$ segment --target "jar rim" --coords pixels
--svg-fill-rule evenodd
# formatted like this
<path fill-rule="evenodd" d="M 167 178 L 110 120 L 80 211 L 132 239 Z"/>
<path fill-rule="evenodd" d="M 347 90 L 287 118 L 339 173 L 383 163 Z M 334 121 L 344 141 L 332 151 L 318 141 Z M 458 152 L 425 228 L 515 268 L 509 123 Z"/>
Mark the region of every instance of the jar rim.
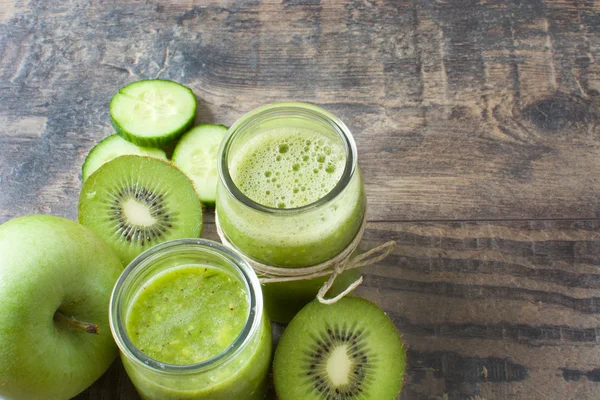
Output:
<path fill-rule="evenodd" d="M 169 374 L 196 373 L 212 369 L 232 359 L 246 347 L 260 330 L 263 316 L 263 302 L 262 293 L 257 275 L 251 267 L 236 250 L 227 247 L 217 242 L 204 239 L 176 239 L 159 244 L 147 250 L 134 259 L 121 274 L 114 287 L 111 295 L 109 307 L 109 321 L 112 335 L 121 352 L 130 360 L 144 368 L 150 369 L 154 372 Z M 247 289 L 249 304 L 249 313 L 241 332 L 229 346 L 214 356 L 201 362 L 189 364 L 175 364 L 163 363 L 148 356 L 139 350 L 130 339 L 124 324 L 123 305 L 123 297 L 135 277 L 145 269 L 151 267 L 161 254 L 191 249 L 215 254 L 229 262 L 234 266 L 242 279 Z"/>
<path fill-rule="evenodd" d="M 265 105 L 248 112 L 236 121 L 229 129 L 219 149 L 217 167 L 220 181 L 231 196 L 252 209 L 270 214 L 281 215 L 288 215 L 311 210 L 320 207 L 337 197 L 349 184 L 356 170 L 357 151 L 355 142 L 349 129 L 339 118 L 322 108 L 309 103 L 297 102 L 278 102 Z M 249 126 L 257 121 L 267 117 L 287 113 L 285 116 L 305 116 L 325 123 L 331 127 L 334 132 L 338 134 L 343 143 L 346 159 L 343 173 L 334 187 L 326 195 L 311 203 L 300 207 L 290 208 L 277 208 L 264 205 L 252 200 L 241 191 L 234 182 L 229 172 L 228 160 L 230 148 L 235 138 Z"/>

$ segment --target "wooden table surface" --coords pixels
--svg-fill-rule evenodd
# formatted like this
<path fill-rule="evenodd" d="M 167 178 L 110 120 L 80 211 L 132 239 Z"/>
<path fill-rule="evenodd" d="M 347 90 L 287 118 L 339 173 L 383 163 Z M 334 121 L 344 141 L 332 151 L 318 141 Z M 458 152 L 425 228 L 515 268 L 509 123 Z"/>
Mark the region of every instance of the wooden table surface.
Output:
<path fill-rule="evenodd" d="M 44 213 L 76 218 L 81 165 L 89 149 L 112 132 L 107 104 L 118 88 L 137 79 L 173 79 L 192 88 L 199 100 L 198 121 L 229 124 L 259 105 L 282 100 L 310 101 L 329 110 L 346 122 L 356 139 L 369 202 L 368 226 L 362 246 L 366 249 L 394 238 L 399 243 L 390 257 L 365 271 L 365 282 L 358 293 L 382 306 L 403 333 L 408 347 L 408 374 L 401 400 L 466 399 L 600 399 L 600 391 L 600 27 L 600 1 L 567 1 L 423 0 L 419 1 L 233 0 L 222 2 L 178 1 L 124 1 L 0 0 L 0 222 L 25 214 Z M 134 399 L 138 398 L 118 360 L 105 376 L 76 399 Z M 205 237 L 215 238 L 214 218 L 209 211 Z"/>

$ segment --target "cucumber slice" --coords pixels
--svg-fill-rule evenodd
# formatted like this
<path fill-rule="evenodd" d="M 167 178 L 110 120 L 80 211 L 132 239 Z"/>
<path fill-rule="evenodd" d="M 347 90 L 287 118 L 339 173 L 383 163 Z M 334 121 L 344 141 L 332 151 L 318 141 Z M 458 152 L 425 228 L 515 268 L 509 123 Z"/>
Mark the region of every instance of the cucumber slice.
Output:
<path fill-rule="evenodd" d="M 218 178 L 217 165 L 217 159 L 219 147 L 228 129 L 224 125 L 203 124 L 194 128 L 188 132 L 181 138 L 174 151 L 172 160 L 179 169 L 187 175 L 193 183 L 198 196 L 203 203 L 209 206 L 214 205 L 216 198 L 216 191 Z"/>
<path fill-rule="evenodd" d="M 190 89 L 173 81 L 163 80 L 142 80 L 130 84 L 122 88 L 113 97 L 110 104 L 110 111 L 112 123 L 117 133 L 127 140 L 139 146 L 146 147 L 160 147 L 176 139 L 193 125 L 196 113 L 196 98 Z"/>
<path fill-rule="evenodd" d="M 159 149 L 140 147 L 125 140 L 118 135 L 112 135 L 99 142 L 89 153 L 82 167 L 82 181 L 85 182 L 89 176 L 105 163 L 123 155 L 143 155 L 163 159 L 167 159 L 165 152 Z"/>

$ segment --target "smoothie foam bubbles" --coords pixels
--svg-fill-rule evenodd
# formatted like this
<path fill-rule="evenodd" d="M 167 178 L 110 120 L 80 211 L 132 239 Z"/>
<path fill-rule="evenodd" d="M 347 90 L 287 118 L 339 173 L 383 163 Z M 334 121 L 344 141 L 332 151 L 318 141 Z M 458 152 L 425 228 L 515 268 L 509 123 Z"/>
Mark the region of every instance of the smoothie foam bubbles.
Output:
<path fill-rule="evenodd" d="M 337 143 L 315 132 L 293 128 L 280 128 L 271 130 L 253 138 L 244 145 L 232 160 L 231 176 L 234 182 L 243 193 L 257 203 L 274 208 L 298 208 L 312 203 L 323 197 L 335 187 L 343 172 L 345 161 L 345 150 Z"/>

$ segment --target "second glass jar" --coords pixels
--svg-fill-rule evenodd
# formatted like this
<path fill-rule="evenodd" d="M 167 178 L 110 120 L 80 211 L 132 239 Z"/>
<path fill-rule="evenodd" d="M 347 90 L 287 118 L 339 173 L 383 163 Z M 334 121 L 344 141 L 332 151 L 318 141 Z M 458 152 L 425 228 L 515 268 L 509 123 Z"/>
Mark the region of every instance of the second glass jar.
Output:
<path fill-rule="evenodd" d="M 316 106 L 303 103 L 277 103 L 259 108 L 245 115 L 232 126 L 221 146 L 218 159 L 219 181 L 217 192 L 217 211 L 222 230 L 230 243 L 249 258 L 268 265 L 293 268 L 313 266 L 333 258 L 347 247 L 357 234 L 365 214 L 366 204 L 363 184 L 357 161 L 356 145 L 348 128 L 334 115 Z M 311 203 L 296 208 L 262 204 L 253 200 L 241 189 L 231 172 L 247 151 L 246 147 L 262 135 L 268 135 L 281 129 L 293 131 L 300 136 L 309 133 L 311 138 L 319 138 L 339 148 L 344 157 L 338 180 L 333 189 Z M 263 288 L 266 309 L 272 319 L 281 322 L 288 322 L 306 303 L 315 298 L 317 292 L 327 278 L 319 278 L 314 280 L 266 284 Z M 337 280 L 330 294 L 341 291 L 361 273 L 356 270 L 344 272 Z M 315 182 L 311 178 L 312 171 L 300 171 L 293 177 L 298 187 L 309 188 Z M 271 165 L 271 171 L 274 177 L 278 177 L 278 165 Z M 305 157 L 319 157 L 307 147 Z M 291 167 L 288 162 L 283 168 Z M 288 171 L 283 175 L 291 176 Z"/>

